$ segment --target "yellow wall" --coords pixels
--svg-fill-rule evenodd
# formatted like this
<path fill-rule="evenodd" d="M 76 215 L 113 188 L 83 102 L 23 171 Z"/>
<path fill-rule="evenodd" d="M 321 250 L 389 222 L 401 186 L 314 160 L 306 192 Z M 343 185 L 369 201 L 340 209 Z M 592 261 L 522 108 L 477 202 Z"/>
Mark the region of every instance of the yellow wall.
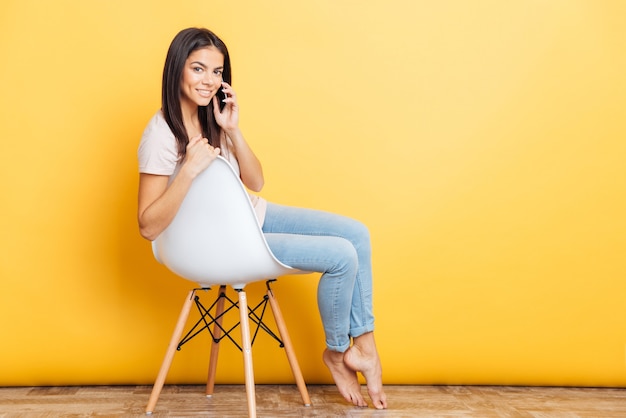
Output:
<path fill-rule="evenodd" d="M 145 123 L 159 106 L 162 63 L 171 38 L 183 27 L 198 25 L 214 29 L 230 47 L 242 113 L 242 129 L 264 163 L 267 184 L 263 195 L 272 201 L 337 211 L 364 221 L 371 229 L 374 251 L 377 335 L 387 383 L 626 385 L 626 176 L 623 163 L 626 155 L 626 3 L 620 0 L 428 1 L 151 1 L 8 0 L 0 5 L 0 137 L 2 142 L 0 239 L 1 316 L 0 381 L 2 385 L 149 383 L 154 379 L 188 285 L 154 262 L 148 243 L 140 238 L 136 226 L 136 147 Z M 323 338 L 315 303 L 316 275 L 284 279 L 276 286 L 308 382 L 330 382 L 320 358 Z M 175 358 L 169 382 L 201 382 L 205 377 L 207 338 L 187 345 Z M 255 351 L 258 382 L 290 381 L 288 366 L 277 346 L 263 337 Z M 242 382 L 239 353 L 224 347 L 219 382 Z M 250 286 L 251 299 L 262 287 Z"/>

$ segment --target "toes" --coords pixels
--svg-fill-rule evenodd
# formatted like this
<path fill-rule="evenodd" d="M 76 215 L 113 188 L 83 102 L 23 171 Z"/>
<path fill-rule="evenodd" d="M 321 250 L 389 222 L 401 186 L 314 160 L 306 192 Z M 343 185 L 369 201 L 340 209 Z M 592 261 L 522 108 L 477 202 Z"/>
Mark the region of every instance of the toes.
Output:
<path fill-rule="evenodd" d="M 345 391 L 340 391 L 340 392 L 344 399 L 355 406 L 360 407 L 367 407 L 368 405 L 364 398 L 358 389 L 354 389 Z"/>
<path fill-rule="evenodd" d="M 374 401 L 374 405 L 376 409 L 385 409 L 387 408 L 386 401 L 387 400 L 381 399 L 375 402 Z"/>
<path fill-rule="evenodd" d="M 378 409 L 386 409 L 387 405 L 386 396 L 382 388 L 379 390 L 375 390 L 368 388 L 368 393 L 372 401 L 375 408 Z"/>
<path fill-rule="evenodd" d="M 367 407 L 367 404 L 363 398 L 360 394 L 356 395 L 353 395 L 352 397 L 352 401 L 353 405 L 360 407 Z"/>
<path fill-rule="evenodd" d="M 360 407 L 364 406 L 363 404 L 365 403 L 362 397 L 357 395 L 357 394 L 352 393 L 348 393 L 346 394 L 342 394 L 345 400 L 354 405 L 354 406 L 358 406 Z M 366 403 L 365 406 L 367 405 Z"/>
<path fill-rule="evenodd" d="M 379 398 L 373 398 L 373 404 L 376 409 L 385 409 L 387 408 L 387 404 L 386 400 L 384 396 L 383 396 Z"/>

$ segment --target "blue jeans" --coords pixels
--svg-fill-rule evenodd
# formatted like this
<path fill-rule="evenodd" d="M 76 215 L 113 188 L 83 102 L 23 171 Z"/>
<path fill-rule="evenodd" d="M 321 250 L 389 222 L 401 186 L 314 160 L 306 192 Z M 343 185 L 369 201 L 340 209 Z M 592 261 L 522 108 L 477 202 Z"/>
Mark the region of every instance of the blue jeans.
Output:
<path fill-rule="evenodd" d="M 372 283 L 371 250 L 369 232 L 362 223 L 343 216 L 321 211 L 279 205 L 268 202 L 263 228 L 268 244 L 273 253 L 281 262 L 297 269 L 322 273 L 318 286 L 317 297 L 318 306 L 324 329 L 328 350 L 344 352 L 350 347 L 350 337 L 357 337 L 374 329 L 374 319 L 372 309 Z"/>

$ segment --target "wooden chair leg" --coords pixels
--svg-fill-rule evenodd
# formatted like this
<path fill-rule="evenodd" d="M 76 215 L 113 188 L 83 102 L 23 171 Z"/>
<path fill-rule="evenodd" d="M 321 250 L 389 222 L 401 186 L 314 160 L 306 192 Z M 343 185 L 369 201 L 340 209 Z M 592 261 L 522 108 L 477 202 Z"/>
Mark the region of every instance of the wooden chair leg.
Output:
<path fill-rule="evenodd" d="M 162 364 L 151 394 L 146 410 L 146 414 L 152 414 L 163 386 L 174 356 L 176 350 L 188 318 L 194 297 L 195 289 L 189 293 L 180 313 L 179 318 L 172 336 Z"/>
<path fill-rule="evenodd" d="M 249 417 L 252 418 L 256 418 L 256 404 L 254 378 L 251 345 L 250 330 L 248 312 L 247 296 L 243 289 L 237 289 L 239 296 L 240 323 L 242 336 L 242 351 L 244 363 L 245 378 L 245 382 L 247 397 Z"/>
<path fill-rule="evenodd" d="M 219 341 L 218 341 L 222 334 L 222 328 L 221 328 L 223 317 L 221 316 L 224 311 L 224 305 L 225 299 L 221 296 L 226 290 L 226 286 L 222 285 L 219 289 L 215 315 L 216 320 L 213 329 L 214 341 L 212 342 L 209 362 L 208 377 L 206 389 L 206 396 L 211 397 L 214 391 L 216 372 L 219 350 Z"/>
<path fill-rule="evenodd" d="M 278 328 L 291 369 L 305 406 L 310 406 L 311 403 L 307 388 L 302 375 L 288 331 L 278 303 L 271 289 L 268 288 L 267 295 L 269 299 L 271 308 Z"/>

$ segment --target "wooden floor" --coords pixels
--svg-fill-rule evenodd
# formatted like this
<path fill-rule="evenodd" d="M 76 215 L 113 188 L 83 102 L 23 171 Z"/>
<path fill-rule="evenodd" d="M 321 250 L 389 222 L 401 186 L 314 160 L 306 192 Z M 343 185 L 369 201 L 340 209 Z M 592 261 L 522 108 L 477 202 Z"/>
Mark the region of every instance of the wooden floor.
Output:
<path fill-rule="evenodd" d="M 594 388 L 497 387 L 485 386 L 386 386 L 390 409 L 384 411 L 350 406 L 339 396 L 334 386 L 310 385 L 309 390 L 313 406 L 302 407 L 300 395 L 294 385 L 257 385 L 257 409 L 259 417 L 502 417 L 568 418 L 583 417 L 603 418 L 626 417 L 626 389 Z M 0 388 L 0 417 L 145 417 L 144 410 L 152 387 L 145 386 L 96 386 L 92 387 L 32 387 Z M 242 385 L 217 385 L 213 398 L 205 398 L 202 386 L 165 386 L 154 413 L 153 417 L 245 417 L 247 413 L 245 389 Z"/>

